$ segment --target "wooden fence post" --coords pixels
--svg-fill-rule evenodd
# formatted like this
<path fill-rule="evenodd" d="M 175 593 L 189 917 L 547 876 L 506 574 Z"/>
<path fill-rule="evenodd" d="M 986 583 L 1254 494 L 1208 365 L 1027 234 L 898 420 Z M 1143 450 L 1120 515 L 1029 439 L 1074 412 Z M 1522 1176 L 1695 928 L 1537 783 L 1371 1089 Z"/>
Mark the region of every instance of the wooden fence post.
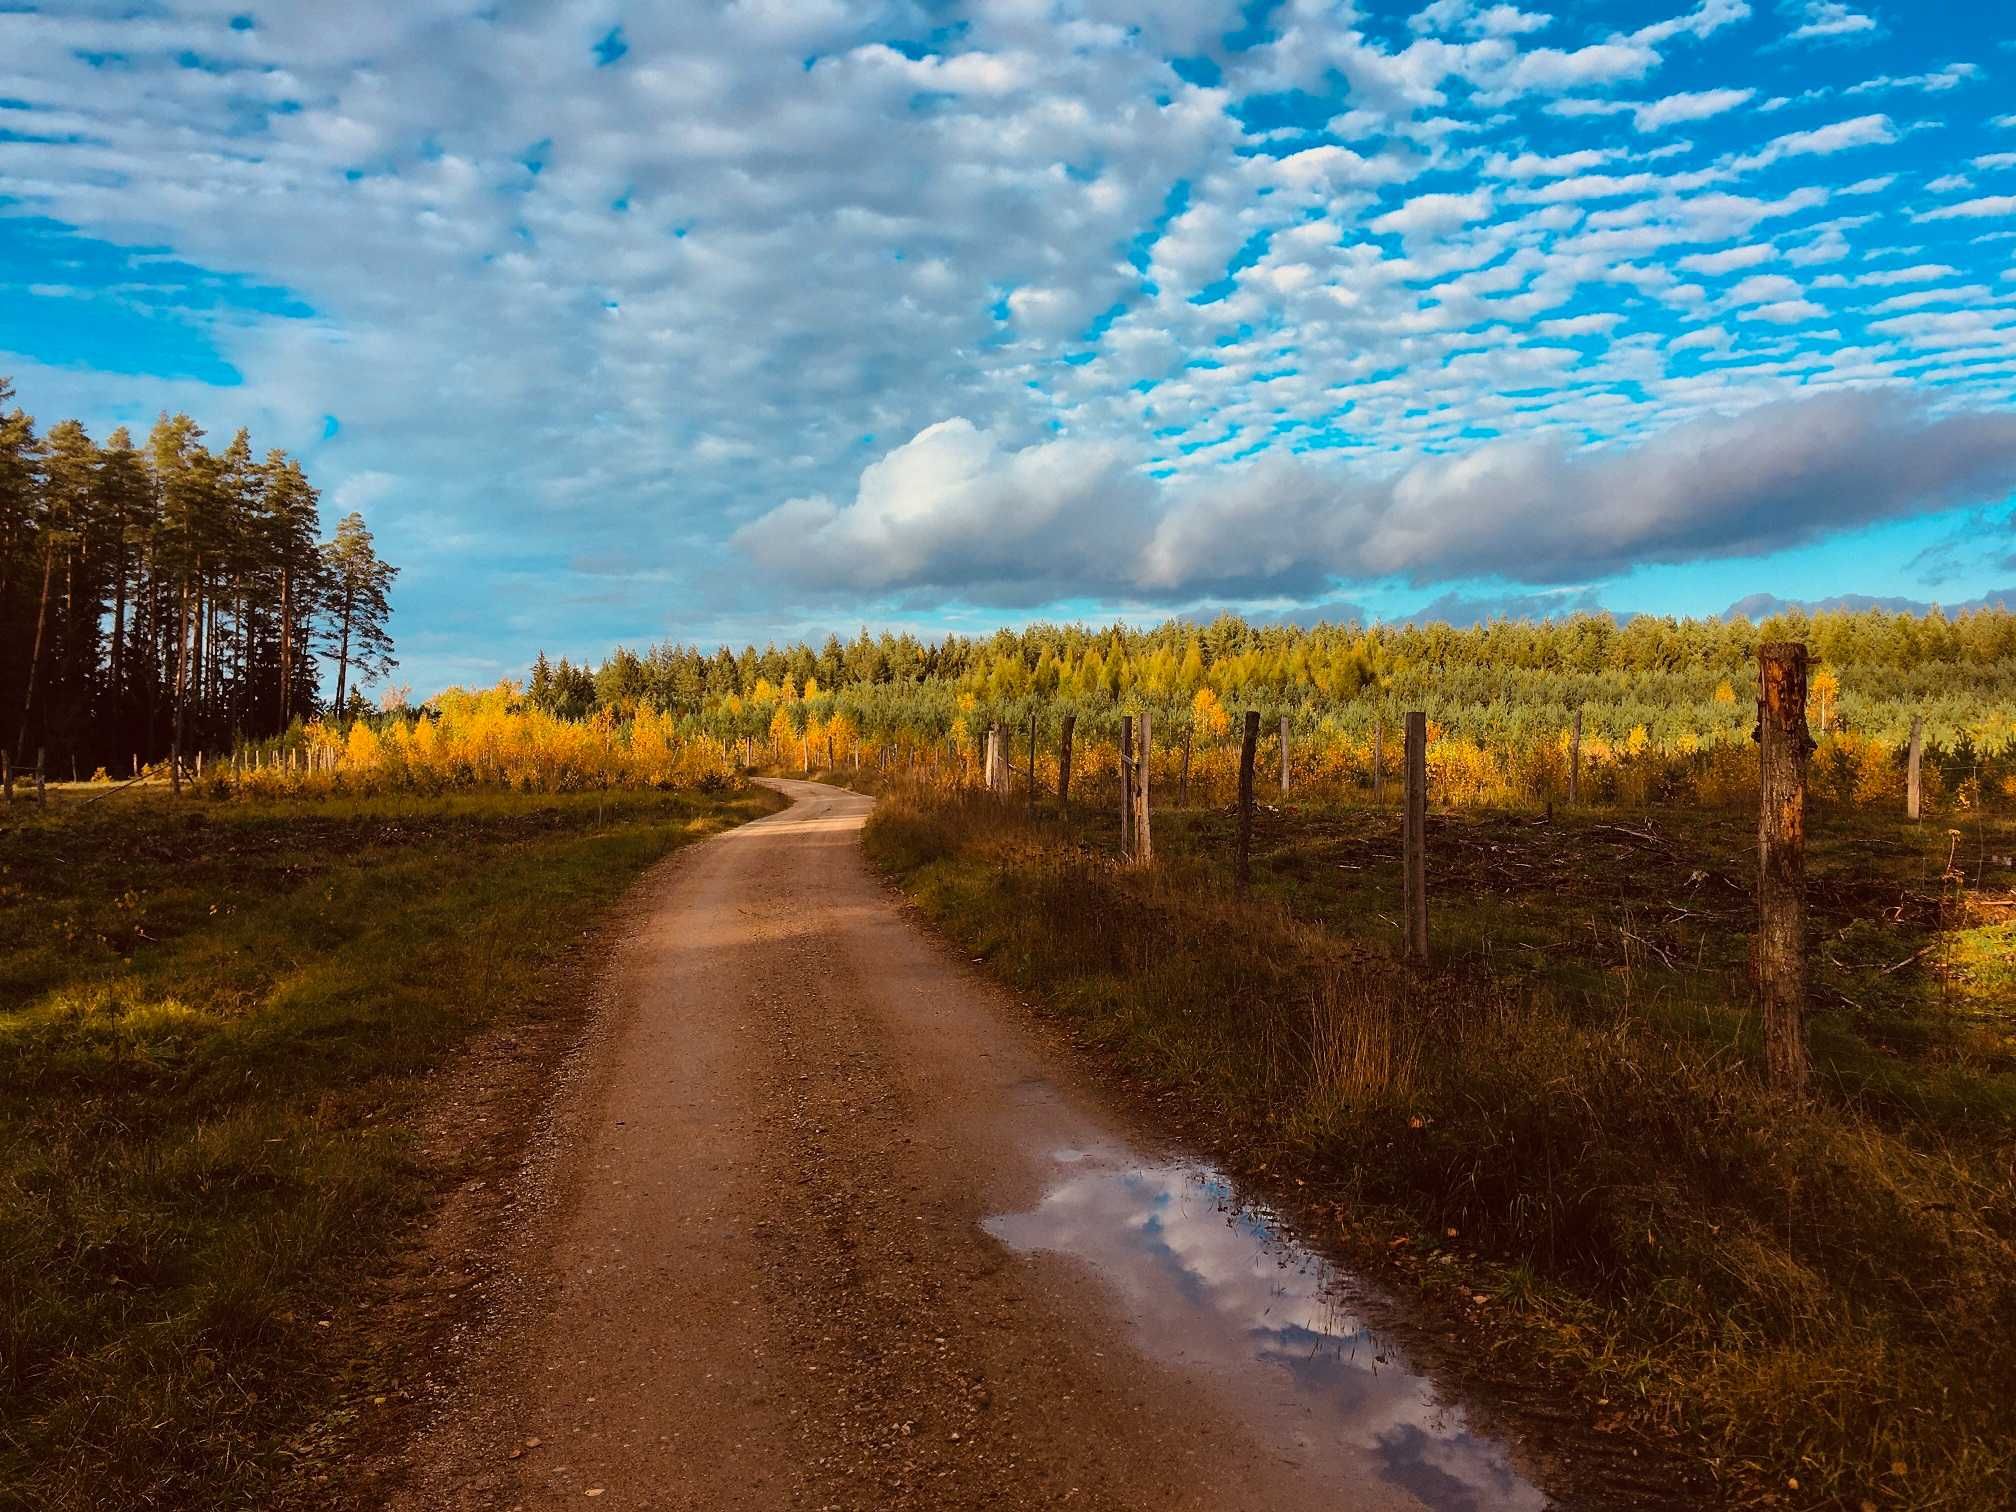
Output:
<path fill-rule="evenodd" d="M 1179 807 L 1187 807 L 1189 803 L 1189 783 L 1194 737 L 1194 719 L 1185 727 L 1180 770 L 1178 803 Z"/>
<path fill-rule="evenodd" d="M 1907 767 L 1907 818 L 1913 821 L 1921 819 L 1922 802 L 1922 719 L 1914 715 L 1910 731 Z"/>
<path fill-rule="evenodd" d="M 1280 721 L 1279 741 L 1280 745 L 1280 792 L 1285 796 L 1290 792 L 1290 720 L 1288 715 L 1282 714 Z"/>
<path fill-rule="evenodd" d="M 1571 732 L 1568 779 L 1568 803 L 1570 807 L 1578 806 L 1580 801 L 1580 759 L 1582 728 L 1582 711 L 1579 707 L 1574 711 Z"/>
<path fill-rule="evenodd" d="M 1121 832 L 1120 849 L 1123 856 L 1131 857 L 1133 850 L 1133 716 L 1122 715 L 1119 766 L 1121 789 Z"/>
<path fill-rule="evenodd" d="M 1060 820 L 1068 815 L 1073 737 L 1075 729 L 1076 715 L 1072 713 L 1065 713 L 1061 722 L 1058 786 L 1058 808 Z"/>
<path fill-rule="evenodd" d="M 1410 712 L 1405 715 L 1403 846 L 1405 958 L 1425 965 L 1428 958 L 1427 910 L 1425 887 L 1426 753 L 1426 712 Z"/>
<path fill-rule="evenodd" d="M 1373 783 L 1375 806 L 1383 807 L 1384 795 L 1383 744 L 1384 738 L 1383 715 L 1376 716 L 1373 737 L 1372 764 Z"/>
<path fill-rule="evenodd" d="M 1238 840 L 1235 875 L 1237 888 L 1243 893 L 1250 885 L 1250 858 L 1254 797 L 1254 773 L 1260 718 L 1259 712 L 1250 710 L 1245 713 L 1239 772 L 1238 797 Z"/>
<path fill-rule="evenodd" d="M 1804 1087 L 1810 1070 L 1805 1027 L 1804 855 L 1806 767 L 1814 746 L 1805 720 L 1808 656 L 1803 642 L 1766 643 L 1759 651 L 1758 743 L 1760 748 L 1759 921 L 1755 960 L 1769 1076 L 1774 1084 L 1789 1091 Z"/>
<path fill-rule="evenodd" d="M 0 749 L 0 795 L 4 795 L 4 800 L 10 804 L 13 800 L 13 774 L 10 753 Z"/>
<path fill-rule="evenodd" d="M 1029 727 L 1027 789 L 1027 816 L 1033 822 L 1037 812 L 1038 716 L 1036 710 L 1032 707 L 1029 718 Z"/>
<path fill-rule="evenodd" d="M 1145 708 L 1140 716 L 1138 751 L 1134 774 L 1135 822 L 1135 860 L 1138 865 L 1146 866 L 1152 863 L 1153 856 L 1150 813 L 1149 769 L 1151 750 L 1151 714 Z"/>

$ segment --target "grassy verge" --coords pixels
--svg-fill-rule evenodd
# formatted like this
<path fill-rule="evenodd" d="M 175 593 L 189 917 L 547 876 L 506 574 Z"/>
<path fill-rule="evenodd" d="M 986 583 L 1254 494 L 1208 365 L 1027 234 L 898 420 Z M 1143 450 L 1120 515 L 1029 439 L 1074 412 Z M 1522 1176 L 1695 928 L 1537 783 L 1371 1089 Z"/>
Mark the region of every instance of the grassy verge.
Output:
<path fill-rule="evenodd" d="M 1500 1357 L 1566 1382 L 1593 1429 L 1683 1449 L 1716 1496 L 1782 1506 L 2001 1508 L 2016 1494 L 2016 1024 L 2007 947 L 2016 833 L 2006 824 L 1963 837 L 1979 858 L 1958 881 L 1948 873 L 1950 838 L 1867 817 L 1818 817 L 1813 857 L 1816 1091 L 1804 1100 L 1775 1096 L 1756 1079 L 1756 1026 L 1743 1010 L 1751 830 L 1739 815 L 1436 816 L 1429 846 L 1437 966 L 1413 972 L 1397 964 L 1398 822 L 1367 809 L 1262 813 L 1252 896 L 1227 892 L 1230 815 L 1201 811 L 1157 815 L 1158 868 L 1148 876 L 1114 866 L 1110 818 L 1032 825 L 987 801 L 895 793 L 877 807 L 868 846 L 938 923 L 1216 1136 L 1242 1166 L 1287 1170 L 1333 1194 L 1343 1243 L 1410 1258 L 1391 1273 L 1428 1291 L 1460 1272 L 1464 1295 L 1447 1299 L 1472 1323 L 1488 1319 Z"/>
<path fill-rule="evenodd" d="M 486 796 L 235 803 L 129 797 L 9 815 L 0 831 L 0 1506 L 47 1508 L 266 1505 L 286 1479 L 285 1441 L 325 1408 L 337 1372 L 326 1321 L 353 1299 L 435 1194 L 411 1136 L 425 1104 L 425 1079 L 481 1030 L 542 1019 L 578 1004 L 581 971 L 567 950 L 645 867 L 680 845 L 778 807 L 771 793 Z"/>

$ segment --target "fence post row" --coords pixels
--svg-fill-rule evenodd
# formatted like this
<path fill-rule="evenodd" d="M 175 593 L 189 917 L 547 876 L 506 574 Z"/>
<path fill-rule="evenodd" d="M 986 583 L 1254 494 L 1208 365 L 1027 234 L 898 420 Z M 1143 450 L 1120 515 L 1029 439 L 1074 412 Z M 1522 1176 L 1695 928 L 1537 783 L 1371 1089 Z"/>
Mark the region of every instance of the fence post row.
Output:
<path fill-rule="evenodd" d="M 1236 884 L 1241 893 L 1250 885 L 1250 858 L 1254 794 L 1254 770 L 1261 716 L 1256 710 L 1245 713 L 1239 772 L 1238 805 L 1239 809 Z"/>
<path fill-rule="evenodd" d="M 1406 959 L 1425 964 L 1428 959 L 1427 907 L 1425 889 L 1426 753 L 1426 712 L 1408 712 L 1405 716 L 1405 748 L 1403 770 L 1403 880 Z"/>
<path fill-rule="evenodd" d="M 1121 722 L 1120 764 L 1121 808 L 1121 838 L 1120 849 L 1123 856 L 1131 856 L 1133 852 L 1133 735 L 1134 721 L 1132 715 L 1123 715 Z"/>
<path fill-rule="evenodd" d="M 1073 737 L 1077 715 L 1067 712 L 1063 717 L 1061 725 L 1058 786 L 1058 802 L 1060 819 L 1068 815 Z"/>
<path fill-rule="evenodd" d="M 1805 1025 L 1804 868 L 1806 763 L 1814 747 L 1805 719 L 1808 655 L 1804 643 L 1767 643 L 1759 651 L 1758 745 L 1760 758 L 1758 928 L 1755 965 L 1762 1008 L 1767 1068 L 1773 1084 L 1793 1091 L 1804 1086 L 1809 1072 Z"/>
<path fill-rule="evenodd" d="M 1910 729 L 1907 776 L 1907 818 L 1913 821 L 1921 819 L 1922 800 L 1922 718 L 1914 716 Z"/>

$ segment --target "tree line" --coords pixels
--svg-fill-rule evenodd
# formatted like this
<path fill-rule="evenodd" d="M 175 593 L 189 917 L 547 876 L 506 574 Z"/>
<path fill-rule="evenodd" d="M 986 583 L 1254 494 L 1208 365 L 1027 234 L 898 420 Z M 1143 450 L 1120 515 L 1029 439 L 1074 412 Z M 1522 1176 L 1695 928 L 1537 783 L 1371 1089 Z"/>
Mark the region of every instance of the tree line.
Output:
<path fill-rule="evenodd" d="M 619 646 L 595 668 L 538 656 L 525 691 L 534 706 L 568 717 L 645 707 L 695 715 L 770 688 L 796 698 L 810 684 L 828 694 L 868 688 L 947 687 L 996 704 L 1039 694 L 1087 701 L 1169 697 L 1206 687 L 1272 706 L 1347 701 L 1366 693 L 1430 685 L 1472 693 L 1465 702 L 1520 704 L 1580 703 L 1632 696 L 1687 701 L 1744 696 L 1761 641 L 1806 641 L 1829 679 L 1896 698 L 1977 694 L 1999 699 L 2016 667 L 2016 614 L 1999 607 L 1956 616 L 1862 611 L 1791 612 L 1762 621 L 1639 616 L 1622 623 L 1599 613 L 1550 622 L 1500 621 L 1472 626 L 1257 625 L 1227 613 L 1206 625 L 1175 619 L 1151 628 L 1040 624 L 985 636 L 932 639 L 893 633 L 735 651 L 665 643 L 639 653 Z"/>
<path fill-rule="evenodd" d="M 122 425 L 98 443 L 77 420 L 61 420 L 41 433 L 0 376 L 0 742 L 21 761 L 46 748 L 51 768 L 109 766 L 272 736 L 297 721 L 361 708 L 360 689 L 396 666 L 387 625 L 395 567 L 381 560 L 361 515 L 349 513 L 322 539 L 318 495 L 298 460 L 277 448 L 257 457 L 245 429 L 214 451 L 188 414 L 162 415 L 141 443 Z M 324 702 L 324 663 L 335 670 L 333 697 Z"/>

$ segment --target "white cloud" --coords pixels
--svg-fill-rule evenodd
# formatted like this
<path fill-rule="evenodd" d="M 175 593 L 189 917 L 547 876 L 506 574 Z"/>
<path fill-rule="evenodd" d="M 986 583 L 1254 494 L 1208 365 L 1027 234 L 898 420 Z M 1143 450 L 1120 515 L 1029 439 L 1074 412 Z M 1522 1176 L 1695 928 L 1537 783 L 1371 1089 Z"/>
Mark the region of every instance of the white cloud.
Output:
<path fill-rule="evenodd" d="M 1946 193 L 1973 188 L 1973 181 L 1967 174 L 1946 174 L 1931 180 L 1926 185 L 1927 190 L 1934 193 Z"/>
<path fill-rule="evenodd" d="M 1727 351 L 1733 343 L 1730 333 L 1719 324 L 1695 329 L 1672 339 L 1667 344 L 1669 351 L 1701 350 L 1706 351 Z"/>
<path fill-rule="evenodd" d="M 1756 266 L 1774 259 L 1778 256 L 1776 248 L 1768 244 L 1749 244 L 1712 253 L 1694 254 L 1681 258 L 1676 265 L 1682 270 L 1714 276 Z"/>
<path fill-rule="evenodd" d="M 1903 268 L 1879 271 L 1862 274 L 1854 281 L 1861 285 L 1875 287 L 1885 287 L 1929 281 L 1944 277 L 1957 276 L 1959 270 L 1949 265 L 1941 264 L 1919 264 Z"/>
<path fill-rule="evenodd" d="M 1838 261 L 1850 254 L 1851 246 L 1838 227 L 1829 226 L 1811 240 L 1789 247 L 1785 254 L 1787 261 L 1797 266 L 1810 266 Z"/>
<path fill-rule="evenodd" d="M 1782 135 L 1769 142 L 1757 153 L 1737 158 L 1730 165 L 1737 171 L 1749 171 L 1768 166 L 1790 156 L 1825 155 L 1864 146 L 1892 144 L 1900 138 L 1888 115 L 1871 114 L 1834 123 L 1823 127 Z"/>
<path fill-rule="evenodd" d="M 2016 152 L 2006 152 L 1976 156 L 1973 160 L 1973 165 L 1978 169 L 1986 171 L 1998 171 L 2016 167 Z"/>
<path fill-rule="evenodd" d="M 1915 214 L 1912 218 L 1920 222 L 1933 222 L 1957 219 L 1980 219 L 2016 215 L 2016 196 L 1989 196 L 1974 199 Z"/>
<path fill-rule="evenodd" d="M 1578 582 L 1631 564 L 1772 551 L 1841 527 L 1929 511 L 2016 488 L 2016 414 L 1972 412 L 1933 417 L 1897 389 L 1835 392 L 1754 410 L 1736 418 L 1704 417 L 1633 445 L 1581 452 L 1556 441 L 1498 442 L 1381 471 L 1273 457 L 1156 487 L 1121 476 L 1115 456 L 1058 442 L 1014 452 L 958 421 L 935 427 L 866 470 L 854 503 L 796 500 L 747 526 L 737 541 L 760 567 L 813 587 L 848 592 L 998 579 L 996 563 L 1013 567 L 1013 585 L 1051 594 L 1128 591 L 1154 601 L 1211 593 L 1318 593 L 1334 578 L 1398 577 L 1419 583 L 1487 572 L 1530 584 Z M 1091 511 L 1102 534 L 1087 550 L 1067 550 L 1059 524 L 1069 510 Z M 1726 331 L 1680 338 L 1693 350 L 1726 345 Z"/>
<path fill-rule="evenodd" d="M 1637 106 L 1634 113 L 1634 126 L 1641 132 L 1656 130 L 1668 125 L 1711 118 L 1736 108 L 1754 98 L 1756 90 L 1747 89 L 1719 89 L 1675 94 Z"/>
<path fill-rule="evenodd" d="M 1492 211 L 1492 195 L 1488 189 L 1480 189 L 1465 194 L 1435 193 L 1418 195 L 1396 209 L 1373 219 L 1369 229 L 1382 234 L 1398 234 L 1404 237 L 1439 235 L 1486 218 Z"/>
<path fill-rule="evenodd" d="M 1748 0 L 1700 0 L 1693 10 L 1679 17 L 1646 26 L 1633 33 L 1630 40 L 1643 45 L 1657 45 L 1685 33 L 1703 40 L 1723 27 L 1748 18 L 1752 12 Z"/>
<path fill-rule="evenodd" d="M 1553 156 L 1523 153 L 1515 157 L 1495 156 L 1486 163 L 1484 172 L 1491 177 L 1519 180 L 1562 177 L 1596 168 L 1611 160 L 1617 154 L 1609 149 L 1587 149 Z"/>
<path fill-rule="evenodd" d="M 1789 35 L 1794 40 L 1829 39 L 1862 36 L 1872 33 L 1877 29 L 1875 20 L 1865 13 L 1855 11 L 1838 0 L 1807 0 L 1804 9 L 1805 21 Z"/>
<path fill-rule="evenodd" d="M 1649 47 L 1634 43 L 1614 41 L 1589 45 L 1572 51 L 1542 48 L 1520 53 L 1508 71 L 1505 85 L 1513 91 L 1564 91 L 1642 77 L 1659 62 L 1658 54 Z"/>
<path fill-rule="evenodd" d="M 1784 275 L 1768 274 L 1745 278 L 1730 289 L 1726 298 L 1731 305 L 1760 304 L 1769 301 L 1779 301 L 1799 298 L 1803 292 L 1802 286 L 1795 280 Z"/>
<path fill-rule="evenodd" d="M 1137 550 L 1152 487 L 1128 457 L 1110 445 L 1061 440 L 1013 450 L 961 417 L 933 424 L 862 471 L 854 499 L 842 504 L 820 495 L 791 499 L 737 531 L 733 543 L 764 567 L 800 581 L 861 591 L 924 587 L 1015 592 L 1034 600 L 1099 584 L 1109 589 L 1125 578 L 1128 551 Z"/>
<path fill-rule="evenodd" d="M 1900 77 L 1882 76 L 1850 86 L 1846 93 L 1855 94 L 1896 90 L 1918 90 L 1934 93 L 1949 91 L 1981 76 L 1983 72 L 1979 65 L 1969 62 L 1956 62 L 1934 72 Z"/>

